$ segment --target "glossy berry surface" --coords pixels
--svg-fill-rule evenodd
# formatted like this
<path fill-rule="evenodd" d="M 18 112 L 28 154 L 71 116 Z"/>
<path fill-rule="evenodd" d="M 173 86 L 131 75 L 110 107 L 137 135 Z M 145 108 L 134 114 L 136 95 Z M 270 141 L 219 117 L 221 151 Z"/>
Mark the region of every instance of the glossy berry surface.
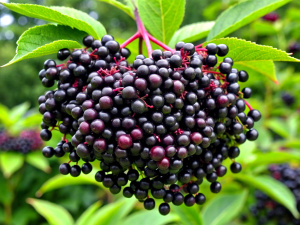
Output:
<path fill-rule="evenodd" d="M 154 50 L 148 58 L 139 54 L 131 65 L 127 60 L 131 51 L 120 46 L 111 35 L 106 35 L 100 40 L 96 40 L 91 36 L 84 37 L 83 43 L 87 48 L 74 50 L 62 49 L 57 55 L 59 60 L 65 60 L 64 64 L 58 64 L 53 60 L 47 60 L 38 76 L 45 87 L 55 86 L 52 90 L 39 97 L 39 110 L 43 117 L 43 124 L 40 136 L 45 141 L 50 140 L 55 129 L 62 133 L 62 141 L 55 147 L 45 147 L 42 152 L 45 157 L 68 155 L 70 162 L 61 164 L 59 168 L 61 174 L 69 174 L 74 177 L 90 173 L 93 168 L 93 163 L 100 163 L 100 169 L 95 176 L 96 181 L 100 182 L 114 194 L 122 192 L 124 197 L 129 198 L 134 197 L 144 204 L 145 209 L 152 210 L 157 205 L 160 213 L 166 216 L 170 211 L 170 204 L 178 206 L 183 204 L 190 207 L 195 204 L 202 205 L 206 200 L 204 194 L 199 192 L 203 178 L 209 182 L 211 192 L 220 193 L 222 186 L 218 179 L 226 175 L 227 169 L 222 162 L 228 158 L 235 159 L 240 155 L 239 145 L 248 139 L 252 141 L 259 137 L 254 127 L 255 122 L 261 118 L 261 114 L 255 109 L 249 111 L 243 98 L 250 98 L 252 91 L 248 88 L 241 89 L 239 83 L 247 81 L 249 77 L 248 72 L 235 70 L 232 58 L 225 57 L 229 52 L 227 45 L 211 43 L 202 48 L 191 43 L 178 42 L 175 51 Z M 229 167 L 233 173 L 241 172 L 241 165 L 236 162 Z M 157 198 L 165 201 L 158 205 Z"/>

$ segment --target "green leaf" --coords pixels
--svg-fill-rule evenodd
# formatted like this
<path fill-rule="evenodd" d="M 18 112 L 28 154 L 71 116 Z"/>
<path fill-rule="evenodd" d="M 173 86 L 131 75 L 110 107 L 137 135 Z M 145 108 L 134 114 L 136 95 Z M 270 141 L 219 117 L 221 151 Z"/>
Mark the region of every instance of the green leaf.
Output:
<path fill-rule="evenodd" d="M 26 102 L 22 104 L 21 104 L 17 106 L 16 106 L 10 110 L 9 119 L 9 120 L 13 122 L 11 123 L 15 123 L 20 120 L 21 120 L 21 119 L 29 109 L 30 106 L 28 102 L 27 104 Z"/>
<path fill-rule="evenodd" d="M 102 202 L 98 201 L 96 202 L 92 205 L 85 211 L 81 215 L 77 220 L 75 224 L 76 225 L 86 225 L 87 221 L 92 217 L 93 217 L 93 215 L 100 206 L 101 208 Z"/>
<path fill-rule="evenodd" d="M 84 175 L 86 174 L 82 174 L 78 177 L 73 177 L 70 175 L 57 175 L 46 181 L 38 191 L 37 190 L 36 196 L 40 197 L 41 196 L 45 193 L 56 189 L 72 185 L 89 184 L 98 186 L 102 188 L 103 187 L 101 183 L 100 183 L 95 180 L 95 175 L 96 171 L 94 169 L 90 174 Z"/>
<path fill-rule="evenodd" d="M 180 218 L 180 222 L 184 225 L 199 225 L 203 224 L 200 213 L 199 212 L 198 206 L 190 207 L 184 206 L 186 205 L 182 205 L 180 206 L 176 206 L 172 208 L 172 212 L 173 210 Z"/>
<path fill-rule="evenodd" d="M 244 1 L 229 8 L 225 11 L 217 18 L 216 23 L 208 35 L 207 40 L 211 40 L 211 39 L 223 37 L 244 26 L 256 19 L 259 18 L 272 11 L 291 1 L 292 0 L 250 0 L 248 1 Z"/>
<path fill-rule="evenodd" d="M 68 211 L 59 205 L 52 203 L 47 201 L 30 198 L 29 199 L 28 197 L 27 202 L 28 203 L 34 207 L 37 212 L 45 218 L 50 225 L 73 225 L 74 221 L 72 217 Z"/>
<path fill-rule="evenodd" d="M 5 3 L 1 3 L 5 6 L 11 10 L 26 16 L 40 19 L 60 24 L 69 26 L 85 32 L 91 35 L 95 38 L 100 39 L 106 32 L 106 31 L 102 24 L 85 13 L 81 11 L 72 8 L 64 7 L 48 7 L 39 5 L 29 4 Z M 55 32 L 58 33 L 60 32 Z"/>
<path fill-rule="evenodd" d="M 6 127 L 10 126 L 11 125 L 9 119 L 9 109 L 4 105 L 0 104 L 0 124 L 2 124 Z"/>
<path fill-rule="evenodd" d="M 13 59 L 2 67 L 7 66 L 19 61 L 30 58 L 38 57 L 55 53 L 59 50 L 63 48 L 81 48 L 82 38 L 86 35 L 86 33 L 66 26 L 50 24 L 45 25 L 36 26 L 27 30 L 22 34 L 17 43 L 18 45 L 16 52 L 16 54 Z"/>
<path fill-rule="evenodd" d="M 168 43 L 175 32 L 179 27 L 183 19 L 184 13 L 185 4 L 185 0 L 139 0 L 137 3 L 140 16 L 147 29 L 152 33 L 154 37 L 155 37 L 164 43 Z"/>
<path fill-rule="evenodd" d="M 238 62 L 234 64 L 234 67 L 239 70 L 246 70 L 250 75 L 250 76 L 256 73 L 260 75 L 264 76 L 272 80 L 273 82 L 278 83 L 277 76 L 276 78 L 275 66 L 272 60 L 266 60 L 264 61 L 254 61 L 242 62 Z"/>
<path fill-rule="evenodd" d="M 28 163 L 37 168 L 47 173 L 49 173 L 51 171 L 51 167 L 49 165 L 49 161 L 42 155 L 40 151 L 35 151 L 37 152 L 34 152 L 27 154 L 25 159 L 27 163 Z"/>
<path fill-rule="evenodd" d="M 211 21 L 207 22 L 200 22 L 187 25 L 182 27 L 178 30 L 175 33 L 172 37 L 168 45 L 173 48 L 174 46 L 175 48 L 176 43 L 180 41 L 187 42 L 193 42 L 201 39 L 202 38 L 206 37 L 210 30 L 213 26 L 215 23 L 214 21 Z"/>
<path fill-rule="evenodd" d="M 42 115 L 38 113 L 33 113 L 35 114 L 32 114 L 28 116 L 22 120 L 21 125 L 26 128 L 32 127 L 36 127 L 37 125 L 38 124 L 39 124 L 42 119 Z"/>
<path fill-rule="evenodd" d="M 1 152 L 0 155 L 0 164 L 1 170 L 2 170 L 5 177 L 8 178 L 14 173 L 22 167 L 24 163 L 24 157 L 22 154 L 15 152 Z"/>
<path fill-rule="evenodd" d="M 282 121 L 283 120 L 270 119 L 265 122 L 265 126 L 273 131 L 279 135 L 285 138 L 287 138 L 291 135 L 290 134 L 288 127 L 286 126 L 286 122 Z"/>
<path fill-rule="evenodd" d="M 260 152 L 255 154 L 255 157 L 251 159 L 253 160 L 247 162 L 247 167 L 250 166 L 269 165 L 269 164 L 278 163 L 292 162 L 297 161 L 295 162 L 300 162 L 300 154 L 297 152 L 289 152 L 277 151 L 275 152 L 262 153 Z"/>
<path fill-rule="evenodd" d="M 243 174 L 235 174 L 233 178 L 244 183 L 248 186 L 251 186 L 255 188 L 259 189 L 264 192 L 273 199 L 283 205 L 297 218 L 299 218 L 299 214 L 296 207 L 296 202 L 293 194 L 288 188 L 288 187 L 271 177 L 266 175 L 254 176 Z"/>
<path fill-rule="evenodd" d="M 227 224 L 227 223 L 232 221 L 240 212 L 243 208 L 248 194 L 247 190 L 245 190 L 240 193 L 228 194 L 223 194 L 216 197 L 212 200 L 206 205 L 205 206 L 202 212 L 203 224 L 212 225 L 218 225 Z"/>
<path fill-rule="evenodd" d="M 158 214 L 156 210 L 152 210 L 150 211 L 142 210 L 144 211 L 139 211 L 132 214 L 127 217 L 122 223 L 122 225 L 142 224 L 145 225 L 159 225 L 172 224 L 175 222 L 180 222 L 180 219 L 178 215 L 171 213 L 166 216 L 161 216 L 163 215 Z"/>
<path fill-rule="evenodd" d="M 271 23 L 268 21 L 258 20 L 251 24 L 251 29 L 255 31 L 257 35 L 276 35 L 278 31 L 277 31 L 275 26 Z"/>
<path fill-rule="evenodd" d="M 123 224 L 123 221 L 126 215 L 131 211 L 133 207 L 136 203 L 136 199 L 124 199 L 124 198 L 116 202 L 108 204 L 101 208 L 95 213 L 93 215 L 86 223 L 86 225 L 114 225 L 118 224 L 119 225 Z"/>
<path fill-rule="evenodd" d="M 245 68 L 249 68 L 269 78 L 275 82 L 277 81 L 275 74 L 275 69 L 272 61 L 281 61 L 300 62 L 300 60 L 290 56 L 285 52 L 281 50 L 274 48 L 270 46 L 259 45 L 255 43 L 241 39 L 233 38 L 220 38 L 204 43 L 204 47 L 208 43 L 222 44 L 226 44 L 229 48 L 229 53 L 225 56 L 232 58 L 234 62 L 234 67 Z"/>
<path fill-rule="evenodd" d="M 134 19 L 134 15 L 132 9 L 128 6 L 127 6 L 120 2 L 116 0 L 97 0 L 99 1 L 107 3 L 114 6 L 118 8 L 124 12 L 132 18 Z"/>

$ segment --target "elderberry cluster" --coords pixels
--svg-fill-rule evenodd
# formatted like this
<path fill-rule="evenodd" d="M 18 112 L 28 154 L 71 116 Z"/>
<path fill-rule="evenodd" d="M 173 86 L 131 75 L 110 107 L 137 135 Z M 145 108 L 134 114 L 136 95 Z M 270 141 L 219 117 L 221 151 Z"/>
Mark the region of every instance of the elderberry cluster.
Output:
<path fill-rule="evenodd" d="M 272 222 L 279 225 L 290 225 L 288 224 L 298 225 L 300 224 L 300 220 L 293 217 L 289 210 L 279 203 L 273 200 L 261 191 L 256 191 L 255 195 L 256 199 L 256 204 L 250 207 L 250 211 L 257 219 L 259 224 L 265 224 L 268 222 Z M 296 199 L 298 211 L 300 211 L 300 179 L 299 181 L 300 173 L 300 168 L 292 168 L 287 164 L 283 164 L 281 165 L 271 165 L 269 168 L 272 177 L 281 182 L 291 190 L 294 195 Z"/>
<path fill-rule="evenodd" d="M 255 122 L 261 118 L 260 112 L 250 107 L 249 114 L 245 114 L 246 104 L 243 98 L 249 98 L 252 93 L 250 88 L 241 89 L 237 81 L 244 82 L 248 80 L 248 73 L 233 68 L 233 59 L 226 57 L 218 64 L 218 57 L 224 57 L 230 51 L 226 45 L 209 44 L 204 48 L 188 43 L 178 42 L 174 52 L 154 50 L 151 59 L 139 54 L 130 66 L 126 60 L 130 53 L 126 48 L 121 48 L 111 35 L 106 35 L 100 40 L 94 40 L 90 35 L 83 39 L 86 49 L 71 52 L 67 49 L 59 50 L 58 59 L 69 59 L 66 63 L 57 66 L 54 60 L 47 60 L 39 76 L 46 87 L 53 86 L 57 80 L 57 90 L 48 92 L 39 98 L 40 111 L 43 115 L 41 138 L 46 141 L 51 138 L 51 131 L 57 128 L 64 136 L 55 148 L 45 147 L 42 153 L 47 157 L 69 155 L 70 161 L 77 162 L 81 159 L 86 162 L 81 166 L 64 163 L 59 167 L 61 173 L 79 177 L 81 172 L 88 173 L 92 170 L 91 161 L 99 160 L 101 169 L 95 174 L 95 179 L 109 189 L 114 194 L 121 192 L 124 185 L 123 195 L 129 198 L 134 195 L 139 201 L 144 202 L 144 207 L 149 210 L 155 208 L 155 199 L 163 199 L 164 202 L 159 205 L 159 212 L 163 215 L 169 214 L 170 209 L 169 203 L 191 206 L 195 204 L 203 204 L 206 200 L 204 195 L 199 192 L 199 186 L 205 177 L 211 183 L 210 188 L 213 193 L 220 193 L 221 185 L 216 179 L 225 175 L 228 169 L 221 164 L 227 157 L 233 160 L 230 168 L 233 173 L 241 172 L 241 165 L 234 160 L 240 154 L 239 145 L 248 140 L 253 141 L 257 139 L 258 133 L 253 127 Z M 68 139 L 69 133 L 72 137 Z"/>
<path fill-rule="evenodd" d="M 14 151 L 19 152 L 23 154 L 27 154 L 31 151 L 33 151 L 41 149 L 43 145 L 43 141 L 41 139 L 39 135 L 39 132 L 34 130 L 23 130 L 18 137 L 13 136 L 4 131 L 0 131 L 0 149 L 3 151 Z"/>

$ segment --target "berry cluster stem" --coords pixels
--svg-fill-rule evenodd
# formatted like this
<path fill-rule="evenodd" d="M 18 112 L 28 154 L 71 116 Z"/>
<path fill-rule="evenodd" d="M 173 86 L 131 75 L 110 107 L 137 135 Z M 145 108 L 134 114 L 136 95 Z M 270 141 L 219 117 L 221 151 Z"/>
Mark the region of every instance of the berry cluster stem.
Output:
<path fill-rule="evenodd" d="M 250 111 L 253 110 L 252 106 L 245 100 L 244 99 L 245 104 L 246 104 Z"/>
<path fill-rule="evenodd" d="M 138 9 L 135 7 L 134 13 L 136 21 L 138 31 L 132 36 L 130 38 L 120 45 L 121 48 L 125 48 L 127 45 L 131 43 L 138 38 L 139 38 L 139 54 L 142 54 L 142 39 L 145 42 L 149 58 L 150 57 L 151 57 L 153 49 L 152 50 L 151 42 L 155 43 L 156 44 L 162 48 L 168 51 L 174 52 L 174 49 L 171 48 L 165 44 L 161 42 L 149 34 L 146 29 L 142 21 L 138 12 Z"/>
<path fill-rule="evenodd" d="M 152 54 L 152 47 L 150 42 L 149 35 L 146 30 L 142 22 L 137 8 L 135 8 L 134 13 L 136 20 L 138 31 L 144 40 L 147 48 L 149 58 Z"/>

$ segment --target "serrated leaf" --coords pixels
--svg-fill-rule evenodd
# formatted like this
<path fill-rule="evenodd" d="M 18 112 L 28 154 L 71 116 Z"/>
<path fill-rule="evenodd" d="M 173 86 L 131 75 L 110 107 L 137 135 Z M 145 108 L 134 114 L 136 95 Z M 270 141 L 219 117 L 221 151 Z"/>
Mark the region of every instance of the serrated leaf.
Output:
<path fill-rule="evenodd" d="M 299 214 L 296 207 L 296 203 L 295 198 L 293 194 L 289 189 L 289 188 L 280 182 L 271 177 L 266 175 L 254 176 L 243 174 L 235 174 L 233 178 L 244 183 L 248 186 L 248 185 L 258 189 L 264 192 L 265 193 L 274 200 L 285 206 L 296 218 L 299 218 Z"/>
<path fill-rule="evenodd" d="M 272 61 L 281 61 L 300 62 L 300 60 L 290 56 L 285 52 L 281 50 L 271 47 L 272 46 L 259 45 L 253 42 L 247 41 L 242 39 L 232 38 L 222 38 L 203 43 L 204 47 L 208 43 L 222 44 L 226 44 L 229 48 L 229 53 L 225 56 L 232 58 L 234 62 L 234 67 L 244 67 L 249 68 L 269 78 L 275 82 L 277 82 L 274 65 Z"/>
<path fill-rule="evenodd" d="M 14 173 L 22 167 L 24 163 L 24 157 L 22 154 L 15 152 L 1 152 L 0 157 L 0 163 L 1 169 L 5 177 L 8 178 Z"/>
<path fill-rule="evenodd" d="M 127 6 L 120 2 L 116 0 L 97 0 L 99 1 L 107 3 L 114 6 L 118 8 L 124 12 L 132 18 L 134 19 L 134 15 L 132 9 L 128 6 Z"/>
<path fill-rule="evenodd" d="M 243 208 L 246 200 L 247 198 L 248 192 L 249 191 L 245 190 L 240 193 L 230 194 L 222 194 L 216 197 L 208 203 L 205 206 L 202 212 L 203 224 L 216 225 L 222 225 L 232 221 L 240 212 Z"/>
<path fill-rule="evenodd" d="M 11 10 L 26 16 L 40 19 L 56 23 L 63 25 L 69 26 L 85 32 L 91 35 L 95 38 L 100 39 L 106 32 L 106 31 L 102 24 L 85 13 L 81 11 L 72 8 L 64 7 L 48 7 L 39 5 L 29 4 L 5 3 L 0 3 L 2 4 Z"/>
<path fill-rule="evenodd" d="M 31 58 L 38 57 L 51 54 L 56 53 L 63 48 L 81 48 L 82 38 L 87 34 L 83 32 L 66 26 L 50 24 L 45 25 L 36 26 L 27 30 L 22 34 L 17 43 L 18 45 L 16 52 L 16 54 L 12 60 L 6 64 L 1 67 L 3 67 L 25 59 Z"/>
<path fill-rule="evenodd" d="M 101 188 L 103 188 L 102 184 L 101 183 L 96 181 L 95 179 L 95 175 L 96 171 L 94 169 L 90 174 L 84 175 L 86 174 L 82 174 L 78 177 L 73 177 L 70 175 L 57 175 L 46 181 L 42 186 L 37 192 L 36 195 L 39 197 L 43 195 L 45 193 L 49 191 L 72 185 L 77 185 L 86 184 L 95 185 Z"/>
<path fill-rule="evenodd" d="M 80 216 L 77 220 L 75 224 L 76 225 L 86 225 L 87 221 L 92 217 L 93 217 L 93 215 L 100 206 L 101 208 L 102 202 L 98 201 L 96 202 L 92 205 L 85 211 Z"/>
<path fill-rule="evenodd" d="M 26 155 L 26 159 L 25 157 L 26 162 L 35 167 L 47 173 L 49 173 L 51 170 L 51 166 L 50 168 L 49 162 L 41 153 L 40 151 L 35 151 L 37 152 L 32 152 Z"/>
<path fill-rule="evenodd" d="M 172 212 L 173 211 L 180 217 L 180 221 L 182 225 L 199 225 L 203 224 L 201 217 L 201 215 L 199 212 L 198 206 L 196 205 L 192 207 L 188 207 L 184 205 L 179 205 L 181 206 L 176 206 L 172 208 Z"/>
<path fill-rule="evenodd" d="M 180 222 L 180 219 L 178 215 L 171 213 L 166 216 L 159 215 L 156 210 L 147 211 L 143 210 L 143 211 L 136 212 L 128 216 L 122 223 L 122 225 L 142 224 L 145 225 L 159 225 L 172 224 L 175 222 Z M 146 218 L 152 218 L 150 219 L 144 219 Z"/>
<path fill-rule="evenodd" d="M 264 60 L 279 61 L 300 62 L 300 60 L 292 57 L 286 52 L 279 49 L 274 48 L 270 46 L 260 45 L 253 42 L 247 41 L 242 39 L 234 38 L 221 38 L 219 39 L 215 39 L 211 41 L 203 43 L 205 45 L 208 43 L 222 44 L 226 44 L 229 48 L 229 53 L 225 56 L 232 58 L 235 63 L 239 62 L 258 61 L 266 61 Z"/>
<path fill-rule="evenodd" d="M 59 205 L 52 203 L 47 201 L 30 198 L 29 199 L 28 197 L 27 202 L 28 203 L 34 207 L 37 212 L 45 218 L 50 225 L 73 225 L 74 221 L 72 217 L 68 211 Z"/>
<path fill-rule="evenodd" d="M 246 25 L 252 21 L 263 16 L 268 13 L 284 5 L 292 0 L 250 0 L 248 1 L 244 1 L 233 6 L 229 8 L 225 11 L 217 18 L 216 23 L 208 35 L 207 40 L 210 40 L 214 38 L 224 37 L 225 36 L 240 28 L 241 27 Z"/>
<path fill-rule="evenodd" d="M 152 33 L 154 37 L 155 37 L 164 43 L 168 43 L 175 32 L 179 27 L 183 19 L 184 13 L 185 4 L 185 0 L 139 0 L 137 3 L 140 16 L 147 29 Z"/>
<path fill-rule="evenodd" d="M 101 208 L 95 213 L 93 215 L 86 223 L 86 225 L 117 225 L 115 224 L 121 225 L 126 215 L 131 211 L 133 207 L 136 202 L 136 199 L 124 199 L 123 197 L 123 199 L 105 206 Z"/>
<path fill-rule="evenodd" d="M 239 70 L 243 70 L 247 71 L 250 75 L 250 76 L 254 73 L 258 73 L 258 74 L 266 77 L 270 79 L 276 83 L 278 83 L 277 76 L 276 78 L 275 66 L 272 60 L 265 60 L 263 61 L 256 61 L 240 62 L 234 63 L 234 67 Z"/>
<path fill-rule="evenodd" d="M 208 22 L 200 22 L 187 25 L 182 27 L 178 30 L 175 33 L 172 37 L 168 45 L 173 48 L 175 47 L 176 43 L 180 41 L 187 42 L 193 42 L 201 39 L 202 38 L 206 37 L 210 30 L 213 26 L 215 22 L 214 21 L 210 21 Z"/>

